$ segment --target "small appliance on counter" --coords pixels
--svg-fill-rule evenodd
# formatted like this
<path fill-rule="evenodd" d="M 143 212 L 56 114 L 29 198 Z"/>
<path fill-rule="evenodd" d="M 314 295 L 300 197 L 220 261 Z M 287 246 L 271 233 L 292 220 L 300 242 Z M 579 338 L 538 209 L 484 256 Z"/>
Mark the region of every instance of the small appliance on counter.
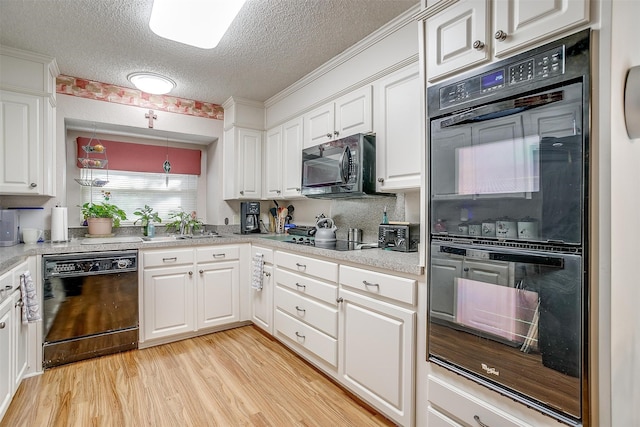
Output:
<path fill-rule="evenodd" d="M 0 247 L 12 246 L 19 243 L 18 215 L 16 210 L 0 210 Z"/>
<path fill-rule="evenodd" d="M 241 234 L 260 233 L 260 202 L 241 202 L 241 212 L 240 216 Z"/>
<path fill-rule="evenodd" d="M 378 243 L 380 248 L 403 252 L 413 252 L 418 251 L 420 226 L 419 224 L 379 224 Z"/>

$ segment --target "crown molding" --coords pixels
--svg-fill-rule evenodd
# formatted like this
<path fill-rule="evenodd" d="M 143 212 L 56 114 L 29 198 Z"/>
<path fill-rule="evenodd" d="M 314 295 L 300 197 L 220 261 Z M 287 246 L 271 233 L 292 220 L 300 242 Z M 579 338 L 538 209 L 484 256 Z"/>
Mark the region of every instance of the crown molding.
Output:
<path fill-rule="evenodd" d="M 415 22 L 421 6 L 417 4 L 373 33 L 316 69 L 282 91 L 268 99 L 264 103 L 264 107 L 267 108 L 281 101 L 292 94 L 358 55 L 411 22 Z"/>

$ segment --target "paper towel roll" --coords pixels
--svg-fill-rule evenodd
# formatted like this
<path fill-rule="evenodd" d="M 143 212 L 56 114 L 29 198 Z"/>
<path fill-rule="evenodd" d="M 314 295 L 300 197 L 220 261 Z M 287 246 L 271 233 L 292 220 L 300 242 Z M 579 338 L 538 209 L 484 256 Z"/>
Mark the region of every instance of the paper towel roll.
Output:
<path fill-rule="evenodd" d="M 54 242 L 59 242 L 68 241 L 68 232 L 67 211 L 67 207 L 53 207 L 51 215 L 51 240 Z"/>

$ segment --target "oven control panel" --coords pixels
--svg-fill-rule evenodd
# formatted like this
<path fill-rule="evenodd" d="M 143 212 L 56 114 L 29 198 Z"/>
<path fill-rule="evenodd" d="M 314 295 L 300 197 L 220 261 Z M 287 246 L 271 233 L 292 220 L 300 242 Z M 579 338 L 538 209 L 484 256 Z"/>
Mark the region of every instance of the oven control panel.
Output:
<path fill-rule="evenodd" d="M 564 74 L 565 68 L 565 47 L 562 45 L 526 59 L 465 79 L 444 87 L 440 88 L 440 108 L 447 108 L 487 96 L 509 87 L 523 83 L 542 80 Z"/>

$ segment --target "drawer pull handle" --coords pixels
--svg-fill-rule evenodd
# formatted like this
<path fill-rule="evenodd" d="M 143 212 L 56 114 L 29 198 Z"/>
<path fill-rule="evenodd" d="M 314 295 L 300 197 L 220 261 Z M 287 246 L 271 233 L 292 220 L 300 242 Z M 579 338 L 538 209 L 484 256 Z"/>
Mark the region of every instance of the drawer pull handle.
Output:
<path fill-rule="evenodd" d="M 342 297 L 338 297 L 336 300 L 337 303 L 342 303 L 344 301 Z"/>
<path fill-rule="evenodd" d="M 296 263 L 296 266 L 299 268 L 306 269 L 306 265 L 304 264 Z"/>
<path fill-rule="evenodd" d="M 267 272 L 263 272 L 264 276 L 266 277 L 270 277 L 271 275 L 271 273 Z"/>
<path fill-rule="evenodd" d="M 483 423 L 478 415 L 474 415 L 474 419 L 478 424 L 481 427 L 491 427 L 487 424 Z"/>
<path fill-rule="evenodd" d="M 4 322 L 0 322 L 0 329 L 4 329 L 6 327 L 6 323 Z"/>
<path fill-rule="evenodd" d="M 374 287 L 378 287 L 379 289 L 379 284 L 375 283 L 370 283 L 365 280 L 363 280 L 363 284 L 367 287 L 371 286 Z"/>
<path fill-rule="evenodd" d="M 307 338 L 304 336 L 306 335 L 303 335 L 296 331 L 295 333 L 296 337 L 303 339 Z"/>
<path fill-rule="evenodd" d="M 298 306 L 295 307 L 296 311 L 304 313 L 306 313 L 306 309 L 301 308 Z"/>
<path fill-rule="evenodd" d="M 162 258 L 163 262 L 173 262 L 177 261 L 177 257 L 173 257 L 169 258 Z"/>
<path fill-rule="evenodd" d="M 300 288 L 305 289 L 306 287 L 306 285 L 301 284 L 297 283 L 294 285 L 298 288 Z"/>
<path fill-rule="evenodd" d="M 223 258 L 227 255 L 223 253 L 221 254 L 213 254 L 213 258 Z"/>

